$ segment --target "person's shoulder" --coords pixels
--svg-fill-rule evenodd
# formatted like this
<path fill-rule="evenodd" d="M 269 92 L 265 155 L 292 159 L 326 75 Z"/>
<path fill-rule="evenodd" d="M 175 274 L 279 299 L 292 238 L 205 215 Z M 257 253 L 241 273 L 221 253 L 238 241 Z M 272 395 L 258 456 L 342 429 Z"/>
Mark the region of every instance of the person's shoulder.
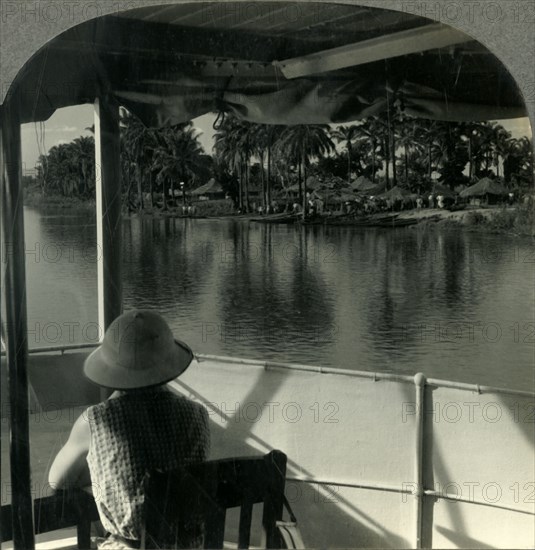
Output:
<path fill-rule="evenodd" d="M 180 403 L 185 406 L 195 409 L 204 409 L 204 405 L 196 401 L 191 398 L 181 394 L 173 393 L 169 393 L 175 401 Z"/>
<path fill-rule="evenodd" d="M 104 414 L 105 410 L 109 408 L 111 403 L 116 400 L 110 399 L 106 400 L 90 406 L 82 413 L 81 417 L 83 417 L 89 422 L 90 422 L 100 415 L 101 416 Z"/>
<path fill-rule="evenodd" d="M 194 413 L 203 415 L 207 413 L 206 407 L 201 403 L 197 402 L 190 398 L 181 394 L 170 393 L 171 399 L 180 407 L 188 410 Z"/>
<path fill-rule="evenodd" d="M 109 399 L 90 406 L 83 412 L 80 418 L 83 418 L 90 430 L 92 425 L 95 427 L 106 421 L 106 418 L 113 417 L 118 406 L 119 399 Z"/>

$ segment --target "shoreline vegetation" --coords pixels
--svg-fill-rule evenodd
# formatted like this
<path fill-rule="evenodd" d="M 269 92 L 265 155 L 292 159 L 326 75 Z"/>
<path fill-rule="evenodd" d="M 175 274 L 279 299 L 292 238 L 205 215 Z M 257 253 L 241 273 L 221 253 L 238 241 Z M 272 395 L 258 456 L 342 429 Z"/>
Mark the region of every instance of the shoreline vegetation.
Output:
<path fill-rule="evenodd" d="M 535 238 L 535 210 L 533 202 L 529 200 L 527 204 L 484 206 L 485 207 L 469 206 L 463 210 L 453 211 L 443 208 L 416 208 L 394 212 L 382 211 L 365 218 L 371 223 L 363 223 L 363 218 L 352 214 L 334 213 L 328 215 L 312 217 L 304 223 L 313 225 L 371 227 L 378 226 L 377 222 L 386 218 L 400 222 L 400 226 L 408 225 L 420 228 L 461 229 L 466 231 L 492 233 Z M 241 222 L 290 223 L 300 223 L 296 216 L 279 214 L 260 215 L 253 213 L 238 213 L 231 200 L 214 200 L 196 204 L 196 214 L 184 214 L 181 206 L 164 209 L 146 207 L 143 211 L 122 213 L 125 219 L 144 217 L 156 219 L 165 218 L 184 218 L 193 219 L 232 220 Z M 27 189 L 24 198 L 24 205 L 38 210 L 45 215 L 56 214 L 95 215 L 95 200 L 53 195 L 42 196 L 38 189 Z M 388 220 L 379 226 L 389 227 Z M 392 227 L 398 226 L 393 222 Z"/>
<path fill-rule="evenodd" d="M 371 116 L 351 124 L 338 126 L 317 124 L 284 126 L 259 124 L 241 120 L 228 113 L 221 113 L 212 151 L 206 153 L 199 139 L 199 130 L 190 122 L 158 129 L 146 127 L 123 107 L 120 116 L 122 209 L 124 216 L 227 218 L 257 222 L 398 227 L 418 224 L 465 227 L 476 230 L 535 236 L 533 209 L 535 201 L 532 141 L 527 137 L 515 138 L 497 122 L 445 122 L 409 117 L 399 105 L 389 116 Z M 71 210 L 78 212 L 95 211 L 95 136 L 85 136 L 54 146 L 39 158 L 34 174 L 24 176 L 25 204 L 47 212 Z"/>

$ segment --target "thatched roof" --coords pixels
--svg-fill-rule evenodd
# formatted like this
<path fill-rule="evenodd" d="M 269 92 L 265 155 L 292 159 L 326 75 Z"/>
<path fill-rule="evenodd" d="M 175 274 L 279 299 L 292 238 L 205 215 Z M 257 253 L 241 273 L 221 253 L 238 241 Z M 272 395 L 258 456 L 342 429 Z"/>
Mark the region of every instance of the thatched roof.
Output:
<path fill-rule="evenodd" d="M 398 186 L 392 188 L 379 195 L 378 194 L 378 198 L 392 200 L 401 200 L 416 197 L 416 195 L 409 192 L 409 191 Z"/>
<path fill-rule="evenodd" d="M 323 184 L 317 176 L 308 176 L 306 180 L 306 184 L 307 190 L 314 189 L 318 188 Z"/>
<path fill-rule="evenodd" d="M 201 195 L 218 193 L 222 193 L 224 192 L 220 184 L 216 182 L 214 178 L 211 178 L 207 183 L 199 187 L 191 192 L 192 195 Z"/>
<path fill-rule="evenodd" d="M 306 185 L 307 191 L 310 191 L 316 189 L 322 185 L 319 179 L 315 176 L 309 176 L 306 180 Z M 300 187 L 298 182 L 297 182 L 286 188 L 286 191 L 293 192 L 299 192 Z"/>
<path fill-rule="evenodd" d="M 386 187 L 384 183 L 377 183 L 371 188 L 365 191 L 359 191 L 357 192 L 359 196 L 376 196 L 384 192 Z"/>
<path fill-rule="evenodd" d="M 348 189 L 351 187 L 350 186 L 346 180 L 338 176 L 333 176 L 328 178 L 324 181 L 324 185 L 325 185 L 332 189 Z"/>
<path fill-rule="evenodd" d="M 313 195 L 325 201 L 332 202 L 342 202 L 354 200 L 357 196 L 348 188 L 343 189 L 337 188 L 324 187 L 317 188 L 317 189 L 313 191 Z"/>
<path fill-rule="evenodd" d="M 467 188 L 460 192 L 460 196 L 464 198 L 473 197 L 479 197 L 489 195 L 505 195 L 509 192 L 499 183 L 487 177 L 480 180 L 475 184 Z"/>
<path fill-rule="evenodd" d="M 432 192 L 432 193 L 436 195 L 442 195 L 446 197 L 454 197 L 456 193 L 451 190 L 451 189 L 444 185 L 437 183 L 433 185 Z"/>
<path fill-rule="evenodd" d="M 351 183 L 351 187 L 356 190 L 359 191 L 368 191 L 375 188 L 376 186 L 377 185 L 364 176 L 359 176 L 356 180 Z"/>

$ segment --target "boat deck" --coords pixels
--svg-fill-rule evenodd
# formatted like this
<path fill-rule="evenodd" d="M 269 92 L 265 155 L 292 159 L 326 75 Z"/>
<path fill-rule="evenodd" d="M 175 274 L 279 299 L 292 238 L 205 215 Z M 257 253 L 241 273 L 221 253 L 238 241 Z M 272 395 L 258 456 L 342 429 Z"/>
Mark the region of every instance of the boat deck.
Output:
<path fill-rule="evenodd" d="M 533 486 L 535 435 L 533 428 L 534 394 L 394 374 L 379 374 L 229 358 L 204 356 L 170 386 L 176 391 L 205 404 L 211 418 L 212 458 L 259 455 L 277 448 L 288 454 L 286 493 L 299 520 L 306 545 L 316 547 L 415 548 L 417 533 L 428 547 L 503 547 L 532 548 L 535 541 Z M 43 355 L 46 365 L 55 364 L 54 377 L 38 368 L 39 356 L 30 356 L 30 377 L 39 403 L 61 403 L 57 388 L 71 388 L 63 400 L 77 405 L 37 410 L 30 416 L 32 483 L 35 498 L 50 494 L 47 478 L 48 466 L 67 437 L 72 424 L 91 398 L 81 382 L 71 384 L 85 352 L 53 356 Z M 2 477 L 8 481 L 8 419 L 2 418 Z M 10 501 L 9 482 L 3 485 L 2 505 Z M 234 541 L 232 519 L 226 540 Z"/>

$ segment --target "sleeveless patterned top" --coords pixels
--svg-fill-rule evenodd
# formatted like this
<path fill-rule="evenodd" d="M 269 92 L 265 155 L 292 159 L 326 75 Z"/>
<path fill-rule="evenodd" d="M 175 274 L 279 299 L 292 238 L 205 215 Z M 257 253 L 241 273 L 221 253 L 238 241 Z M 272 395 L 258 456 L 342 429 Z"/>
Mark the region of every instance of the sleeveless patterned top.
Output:
<path fill-rule="evenodd" d="M 87 413 L 91 431 L 91 440 L 87 460 L 91 476 L 93 491 L 102 524 L 109 533 L 133 540 L 140 540 L 143 520 L 143 479 L 147 471 L 156 469 L 166 471 L 191 463 L 206 460 L 210 442 L 207 411 L 204 407 L 184 397 L 179 396 L 160 386 L 160 387 L 121 392 L 119 396 L 88 408 Z"/>

